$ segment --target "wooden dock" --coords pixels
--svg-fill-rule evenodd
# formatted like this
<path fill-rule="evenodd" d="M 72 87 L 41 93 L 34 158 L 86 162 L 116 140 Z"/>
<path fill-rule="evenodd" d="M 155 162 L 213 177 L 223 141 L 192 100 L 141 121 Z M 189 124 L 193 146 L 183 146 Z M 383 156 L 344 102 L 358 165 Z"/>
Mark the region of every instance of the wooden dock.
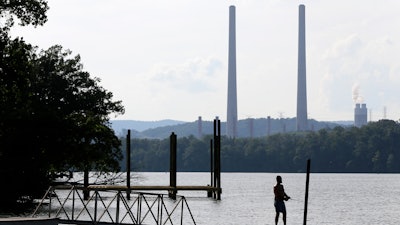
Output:
<path fill-rule="evenodd" d="M 157 185 L 143 186 L 133 186 L 127 187 L 129 186 L 111 185 L 92 185 L 88 186 L 89 191 L 90 190 L 99 190 L 104 191 L 109 190 L 126 191 L 130 190 L 135 191 L 199 191 L 214 192 L 221 191 L 221 188 L 219 188 L 211 186 L 195 186 L 191 185 L 187 186 L 161 186 Z"/>
<path fill-rule="evenodd" d="M 221 195 L 222 189 L 217 187 L 206 185 L 208 186 L 196 186 L 192 185 L 180 186 L 165 186 L 159 185 L 133 186 L 127 187 L 129 186 L 113 185 L 90 185 L 86 190 L 99 191 L 125 191 L 128 193 L 132 192 L 159 191 L 167 191 L 168 195 L 174 200 L 178 191 L 204 191 L 207 193 L 207 197 L 212 197 L 216 198 L 216 197 Z"/>
<path fill-rule="evenodd" d="M 130 184 L 131 156 L 131 134 L 129 129 L 126 138 L 126 149 L 127 181 L 126 186 L 108 185 L 85 185 L 85 199 L 88 199 L 88 192 L 90 189 L 105 190 L 122 190 L 128 192 L 128 201 L 129 199 L 129 192 L 134 191 L 168 191 L 169 197 L 175 199 L 176 197 L 177 191 L 207 191 L 207 197 L 212 197 L 218 200 L 221 200 L 221 195 L 222 191 L 221 184 L 221 158 L 220 154 L 221 150 L 221 126 L 219 118 L 214 120 L 213 138 L 210 142 L 210 185 L 202 186 L 192 186 L 194 185 L 180 186 L 177 185 L 177 136 L 173 131 L 170 137 L 170 179 L 169 186 L 135 186 Z"/>

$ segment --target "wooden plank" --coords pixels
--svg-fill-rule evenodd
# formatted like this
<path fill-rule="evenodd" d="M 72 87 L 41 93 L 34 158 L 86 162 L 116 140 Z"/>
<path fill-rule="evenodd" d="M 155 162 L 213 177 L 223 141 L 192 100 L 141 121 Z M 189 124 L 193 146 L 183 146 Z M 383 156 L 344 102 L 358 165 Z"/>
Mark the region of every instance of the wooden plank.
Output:
<path fill-rule="evenodd" d="M 176 186 L 176 190 L 185 191 L 215 191 L 219 190 L 218 188 L 210 186 L 195 186 L 191 185 L 189 186 Z M 127 186 L 113 185 L 90 185 L 88 188 L 91 190 L 109 190 L 124 191 L 128 189 L 128 187 Z M 155 185 L 151 186 L 131 186 L 130 189 L 133 190 L 149 190 L 154 191 L 161 190 L 159 191 L 166 190 L 164 191 L 174 190 L 175 188 L 171 186 L 158 186 Z"/>

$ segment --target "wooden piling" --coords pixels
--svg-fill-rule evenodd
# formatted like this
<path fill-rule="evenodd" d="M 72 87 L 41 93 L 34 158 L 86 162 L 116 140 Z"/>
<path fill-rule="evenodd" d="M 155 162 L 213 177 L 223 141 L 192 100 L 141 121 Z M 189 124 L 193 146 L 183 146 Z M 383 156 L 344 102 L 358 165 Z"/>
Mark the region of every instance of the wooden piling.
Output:
<path fill-rule="evenodd" d="M 218 119 L 219 120 L 214 120 L 214 133 L 213 137 L 214 143 L 214 150 L 213 154 L 214 156 L 213 171 L 214 177 L 213 181 L 213 185 L 217 190 L 214 194 L 214 198 L 218 200 L 222 199 L 221 198 L 221 175 L 220 156 L 220 139 L 221 135 L 220 128 L 220 120 Z"/>
<path fill-rule="evenodd" d="M 84 187 L 85 189 L 83 190 L 84 200 L 88 200 L 90 195 L 90 191 L 86 188 L 89 186 L 89 169 L 86 167 L 84 170 Z"/>
<path fill-rule="evenodd" d="M 169 193 L 169 197 L 175 200 L 177 191 L 176 188 L 177 178 L 176 180 L 177 172 L 176 162 L 177 150 L 177 136 L 176 136 L 173 131 L 172 134 L 170 136 L 170 186 L 173 187 L 173 190 L 170 190 Z"/>
<path fill-rule="evenodd" d="M 128 131 L 126 138 L 126 177 L 126 183 L 128 188 L 126 192 L 127 198 L 127 200 L 130 200 L 130 188 L 131 186 L 130 181 L 131 175 L 130 177 L 131 165 L 131 131 L 129 128 Z"/>
<path fill-rule="evenodd" d="M 221 158 L 220 154 L 221 150 L 221 128 L 220 121 L 218 118 L 217 124 L 218 128 L 217 147 L 217 166 L 217 175 L 218 177 L 216 187 L 218 188 L 217 195 L 217 200 L 221 200 Z"/>
<path fill-rule="evenodd" d="M 217 168 L 217 123 L 215 119 L 214 118 L 213 129 L 213 140 L 214 146 L 213 151 L 214 149 L 213 154 L 214 155 L 213 158 L 214 158 L 213 163 L 213 187 L 217 187 Z M 216 192 L 213 193 L 213 198 L 216 199 Z"/>
<path fill-rule="evenodd" d="M 213 187 L 214 187 L 214 165 L 213 148 L 213 140 L 210 140 L 210 179 L 211 177 L 210 182 L 210 186 Z M 207 197 L 212 197 L 212 193 L 210 190 L 207 194 Z"/>
<path fill-rule="evenodd" d="M 307 162 L 307 167 L 306 184 L 305 197 L 304 214 L 303 221 L 303 225 L 306 225 L 307 221 L 308 200 L 309 184 L 310 167 L 310 159 L 308 159 Z"/>

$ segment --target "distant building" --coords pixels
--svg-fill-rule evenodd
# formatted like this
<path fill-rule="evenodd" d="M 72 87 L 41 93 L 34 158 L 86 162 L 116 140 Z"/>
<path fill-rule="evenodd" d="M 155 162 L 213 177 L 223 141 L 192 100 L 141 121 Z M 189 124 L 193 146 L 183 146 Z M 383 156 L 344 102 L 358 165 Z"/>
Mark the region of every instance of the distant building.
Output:
<path fill-rule="evenodd" d="M 366 105 L 367 104 L 361 104 L 357 103 L 355 106 L 354 113 L 354 124 L 356 127 L 360 127 L 366 125 L 368 121 L 367 122 L 368 112 Z"/>

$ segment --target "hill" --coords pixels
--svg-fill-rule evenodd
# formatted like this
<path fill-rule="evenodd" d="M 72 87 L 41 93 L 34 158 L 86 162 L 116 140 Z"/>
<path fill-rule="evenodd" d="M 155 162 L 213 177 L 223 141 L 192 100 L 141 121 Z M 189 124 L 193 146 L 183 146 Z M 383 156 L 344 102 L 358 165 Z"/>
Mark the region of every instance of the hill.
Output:
<path fill-rule="evenodd" d="M 111 120 L 111 125 L 113 129 L 117 135 L 122 136 L 127 131 L 123 131 L 129 129 L 139 132 L 139 133 L 145 130 L 151 129 L 153 128 L 169 126 L 181 124 L 185 123 L 187 123 L 183 121 L 171 120 L 165 119 L 167 120 L 151 121 L 147 121 L 127 120 Z"/>
<path fill-rule="evenodd" d="M 115 120 L 111 121 L 112 127 L 119 136 L 124 136 L 127 129 L 131 129 L 131 137 L 136 138 L 163 139 L 169 137 L 172 131 L 179 137 L 186 137 L 192 135 L 196 137 L 200 137 L 204 135 L 212 135 L 213 131 L 213 121 L 202 121 L 201 125 L 201 129 L 200 131 L 198 121 L 190 122 L 177 121 L 173 120 L 151 121 L 116 120 Z M 296 118 L 287 118 L 275 119 L 271 118 L 269 132 L 268 129 L 268 123 L 266 118 L 259 118 L 257 119 L 246 119 L 238 121 L 238 137 L 261 137 L 271 135 L 277 133 L 296 132 Z M 333 128 L 337 126 L 349 126 L 342 123 L 328 122 L 322 122 L 314 120 L 309 120 L 309 124 L 310 130 L 319 130 L 323 128 Z M 223 136 L 226 132 L 226 123 L 221 121 L 221 133 Z"/>

